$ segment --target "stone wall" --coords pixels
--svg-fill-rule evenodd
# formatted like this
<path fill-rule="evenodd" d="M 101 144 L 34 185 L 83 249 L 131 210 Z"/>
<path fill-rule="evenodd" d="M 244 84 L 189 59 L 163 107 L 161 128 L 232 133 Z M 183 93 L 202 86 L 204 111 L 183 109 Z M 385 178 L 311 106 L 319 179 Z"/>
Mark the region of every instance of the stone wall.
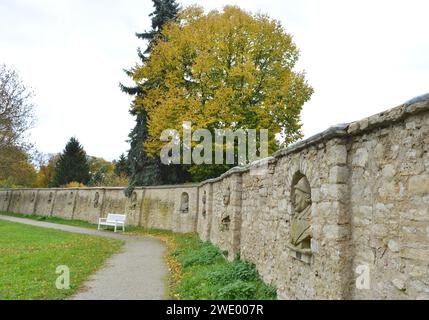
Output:
<path fill-rule="evenodd" d="M 198 206 L 198 187 L 194 185 L 185 185 L 183 186 L 136 188 L 130 198 L 125 197 L 123 188 L 81 188 L 59 189 L 18 189 L 10 190 L 0 189 L 0 211 L 58 217 L 66 219 L 73 219 L 97 223 L 99 218 L 106 217 L 108 213 L 118 213 L 127 215 L 127 225 L 170 230 L 181 233 L 196 231 Z M 188 194 L 188 210 L 180 210 L 182 194 Z"/>
<path fill-rule="evenodd" d="M 220 247 L 231 261 L 239 254 L 243 259 L 254 263 L 265 281 L 277 287 L 281 299 L 429 299 L 429 96 L 423 96 L 385 112 L 354 123 L 335 126 L 322 133 L 277 152 L 273 156 L 243 168 L 235 168 L 218 178 L 206 181 L 198 185 L 138 188 L 130 198 L 126 198 L 121 188 L 33 190 L 0 190 L 0 210 L 58 216 L 95 222 L 109 212 L 126 212 L 129 224 L 181 232 L 197 232 L 203 241 L 210 241 Z"/>

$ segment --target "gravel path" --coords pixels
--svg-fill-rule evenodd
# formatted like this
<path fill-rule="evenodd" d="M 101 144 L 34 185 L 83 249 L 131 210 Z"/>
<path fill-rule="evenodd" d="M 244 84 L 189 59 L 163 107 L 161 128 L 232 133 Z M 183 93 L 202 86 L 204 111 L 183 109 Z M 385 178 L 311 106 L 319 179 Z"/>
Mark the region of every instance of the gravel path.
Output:
<path fill-rule="evenodd" d="M 107 260 L 105 266 L 98 271 L 83 283 L 83 289 L 70 299 L 75 300 L 159 300 L 165 298 L 164 278 L 167 276 L 167 271 L 163 261 L 165 247 L 161 240 L 148 237 L 133 237 L 111 232 L 90 229 L 33 220 L 0 215 L 0 220 L 4 220 L 41 227 L 56 229 L 68 232 L 100 236 L 125 240 L 126 242 L 121 252 L 113 256 Z"/>

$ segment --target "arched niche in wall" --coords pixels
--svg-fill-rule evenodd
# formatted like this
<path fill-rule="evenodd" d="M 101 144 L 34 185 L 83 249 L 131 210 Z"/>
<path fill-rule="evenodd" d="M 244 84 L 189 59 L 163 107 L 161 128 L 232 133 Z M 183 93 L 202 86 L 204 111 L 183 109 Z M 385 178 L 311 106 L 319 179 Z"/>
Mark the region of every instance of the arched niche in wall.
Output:
<path fill-rule="evenodd" d="M 189 211 L 189 194 L 185 192 L 184 191 L 181 195 L 180 210 L 181 213 L 188 213 Z"/>
<path fill-rule="evenodd" d="M 223 193 L 223 204 L 226 206 L 228 206 L 230 202 L 231 192 L 230 186 L 227 186 Z"/>
<path fill-rule="evenodd" d="M 52 191 L 51 193 L 50 191 L 48 199 L 48 203 L 51 203 L 53 200 L 54 195 Z"/>
<path fill-rule="evenodd" d="M 290 241 L 289 246 L 292 256 L 297 259 L 307 263 L 311 263 L 312 259 L 311 242 L 312 238 L 311 231 L 311 213 L 312 209 L 311 190 L 310 184 L 308 178 L 300 172 L 297 172 L 294 176 L 292 183 L 291 198 L 292 209 L 291 211 L 292 215 L 290 225 Z"/>
<path fill-rule="evenodd" d="M 98 208 L 99 204 L 99 200 L 100 196 L 99 192 L 97 191 L 95 194 L 94 198 L 93 203 L 94 208 Z"/>
<path fill-rule="evenodd" d="M 221 220 L 220 229 L 221 232 L 228 231 L 230 230 L 231 219 L 229 215 L 226 215 L 228 216 L 224 216 Z"/>
<path fill-rule="evenodd" d="M 73 203 L 74 193 L 72 190 L 69 194 L 69 198 L 67 203 L 68 205 L 72 205 Z"/>
<path fill-rule="evenodd" d="M 131 195 L 130 198 L 130 209 L 135 210 L 137 207 L 137 199 L 138 197 L 137 192 L 134 191 Z"/>
<path fill-rule="evenodd" d="M 205 219 L 207 211 L 206 207 L 207 199 L 207 194 L 206 190 L 204 190 L 202 198 L 202 215 Z"/>

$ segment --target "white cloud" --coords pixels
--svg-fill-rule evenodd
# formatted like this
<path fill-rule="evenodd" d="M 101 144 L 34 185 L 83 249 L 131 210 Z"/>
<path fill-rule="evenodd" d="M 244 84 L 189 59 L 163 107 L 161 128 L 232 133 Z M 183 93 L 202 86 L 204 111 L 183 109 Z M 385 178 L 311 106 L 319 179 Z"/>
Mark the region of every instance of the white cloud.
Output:
<path fill-rule="evenodd" d="M 36 90 L 38 125 L 32 132 L 32 138 L 43 152 L 60 152 L 71 135 L 77 136 L 90 154 L 112 159 L 128 149 L 127 136 L 133 125 L 133 119 L 128 113 L 130 99 L 118 89 L 118 82 L 128 80 L 121 70 L 137 62 L 136 48 L 143 43 L 133 35 L 150 27 L 148 15 L 153 9 L 150 0 L 91 0 L 3 0 L 0 4 L 0 61 L 17 68 L 26 82 Z M 278 1 L 270 0 L 239 0 L 231 1 L 217 0 L 195 1 L 182 0 L 184 6 L 196 3 L 208 9 L 219 8 L 228 4 L 235 4 L 252 11 L 266 13 L 282 22 L 301 50 L 301 57 L 298 68 L 306 70 L 309 82 L 316 90 L 311 101 L 305 105 L 303 112 L 304 134 L 309 136 L 337 123 L 353 121 L 399 104 L 410 98 L 428 91 L 427 76 L 429 69 L 429 46 L 426 40 L 429 21 L 426 17 L 429 7 L 428 1 L 411 0 L 407 1 L 331 0 Z"/>

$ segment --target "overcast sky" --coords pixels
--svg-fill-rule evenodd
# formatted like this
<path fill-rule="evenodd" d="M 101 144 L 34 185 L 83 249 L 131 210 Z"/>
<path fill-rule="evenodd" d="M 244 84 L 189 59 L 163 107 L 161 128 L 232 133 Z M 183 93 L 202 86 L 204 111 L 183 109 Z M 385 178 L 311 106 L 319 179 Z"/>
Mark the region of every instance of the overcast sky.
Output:
<path fill-rule="evenodd" d="M 150 28 L 149 15 L 153 10 L 151 0 L 0 0 L 0 62 L 18 70 L 26 84 L 32 87 L 36 93 L 37 127 L 31 132 L 31 139 L 42 152 L 49 153 L 60 152 L 69 138 L 76 135 L 89 154 L 112 160 L 128 150 L 127 136 L 134 123 L 128 112 L 131 99 L 119 90 L 118 82 L 130 83 L 122 71 L 138 62 L 136 48 L 143 44 L 133 34 Z M 398 105 L 415 96 L 429 92 L 429 18 L 429 0 L 322 0 L 178 0 L 182 5 L 199 4 L 207 9 L 220 8 L 227 4 L 236 4 L 247 10 L 269 14 L 273 18 L 280 20 L 301 50 L 301 58 L 297 70 L 306 70 L 309 83 L 316 89 L 312 99 L 305 106 L 302 114 L 303 132 L 308 137 L 333 125 L 353 121 Z"/>

